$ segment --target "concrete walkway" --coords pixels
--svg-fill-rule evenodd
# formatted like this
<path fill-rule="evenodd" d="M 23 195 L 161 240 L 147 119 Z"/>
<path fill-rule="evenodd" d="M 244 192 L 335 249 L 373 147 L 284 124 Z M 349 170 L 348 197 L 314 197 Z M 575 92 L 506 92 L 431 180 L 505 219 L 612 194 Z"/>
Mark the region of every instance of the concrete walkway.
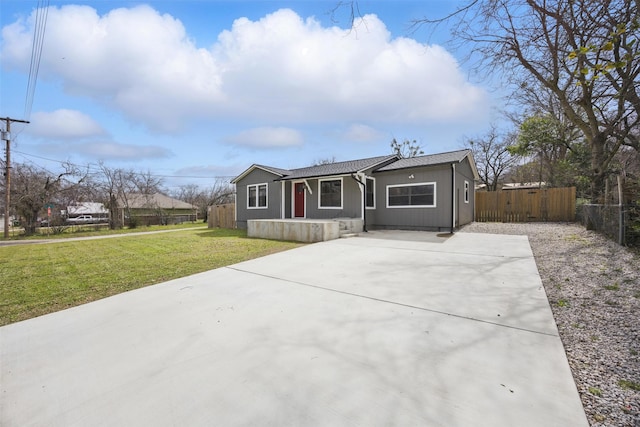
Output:
<path fill-rule="evenodd" d="M 0 426 L 175 426 L 258 426 L 588 426 L 526 236 L 461 233 L 448 238 L 431 233 L 372 232 L 363 237 L 320 243 L 122 294 L 72 309 L 0 328 Z"/>
<path fill-rule="evenodd" d="M 7 246 L 25 245 L 32 244 L 48 244 L 63 243 L 73 241 L 120 238 L 125 237 L 132 237 L 142 235 L 167 233 L 199 229 L 207 229 L 206 225 L 192 227 L 163 230 L 123 233 L 91 236 L 77 237 L 63 237 L 59 238 L 37 239 L 11 240 L 0 240 L 0 247 Z"/>

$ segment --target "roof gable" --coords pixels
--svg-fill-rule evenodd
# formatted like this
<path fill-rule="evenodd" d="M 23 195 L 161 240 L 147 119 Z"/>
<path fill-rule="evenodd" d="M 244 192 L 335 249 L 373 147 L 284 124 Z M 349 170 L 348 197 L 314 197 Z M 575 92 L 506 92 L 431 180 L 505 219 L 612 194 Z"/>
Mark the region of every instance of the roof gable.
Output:
<path fill-rule="evenodd" d="M 243 179 L 253 171 L 259 169 L 275 175 L 281 178 L 282 177 L 287 175 L 291 173 L 291 171 L 284 169 L 277 168 L 269 166 L 262 165 L 254 164 L 239 175 L 230 182 L 234 184 Z"/>
<path fill-rule="evenodd" d="M 449 152 L 400 159 L 394 162 L 376 169 L 375 172 L 381 172 L 398 170 L 419 167 L 431 166 L 455 163 L 460 163 L 467 158 L 468 158 L 475 177 L 478 177 L 477 169 L 475 163 L 471 154 L 471 150 L 466 149 Z"/>

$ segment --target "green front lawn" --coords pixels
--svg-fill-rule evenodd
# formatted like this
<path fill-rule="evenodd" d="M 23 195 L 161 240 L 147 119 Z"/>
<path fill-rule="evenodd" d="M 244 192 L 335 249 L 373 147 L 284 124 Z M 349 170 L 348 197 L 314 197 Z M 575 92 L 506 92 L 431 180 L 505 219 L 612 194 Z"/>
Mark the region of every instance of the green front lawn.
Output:
<path fill-rule="evenodd" d="M 129 236 L 115 238 L 35 244 L 0 247 L 0 326 L 71 307 L 130 290 L 251 259 L 300 246 L 296 243 L 246 238 L 246 231 L 202 228 L 195 230 L 184 230 L 167 233 Z"/>

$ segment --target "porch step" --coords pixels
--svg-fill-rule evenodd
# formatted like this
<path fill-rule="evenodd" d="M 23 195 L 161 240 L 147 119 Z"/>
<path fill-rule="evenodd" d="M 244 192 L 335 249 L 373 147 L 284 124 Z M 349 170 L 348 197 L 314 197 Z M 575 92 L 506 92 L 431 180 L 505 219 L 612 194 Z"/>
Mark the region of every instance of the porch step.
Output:
<path fill-rule="evenodd" d="M 351 234 L 356 235 L 363 231 L 363 221 L 359 219 L 347 218 L 336 218 L 333 220 L 339 223 L 339 232 L 341 237 L 346 234 Z M 353 237 L 352 235 L 348 237 Z"/>

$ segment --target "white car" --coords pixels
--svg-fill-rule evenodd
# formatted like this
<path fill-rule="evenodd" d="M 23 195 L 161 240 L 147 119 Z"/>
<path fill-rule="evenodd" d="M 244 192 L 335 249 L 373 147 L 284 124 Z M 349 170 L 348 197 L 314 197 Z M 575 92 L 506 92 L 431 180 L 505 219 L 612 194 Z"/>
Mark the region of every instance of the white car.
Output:
<path fill-rule="evenodd" d="M 92 218 L 94 217 L 90 215 L 79 215 L 81 216 L 71 218 L 67 218 L 67 223 L 72 224 L 88 224 L 96 222 L 96 219 Z"/>

